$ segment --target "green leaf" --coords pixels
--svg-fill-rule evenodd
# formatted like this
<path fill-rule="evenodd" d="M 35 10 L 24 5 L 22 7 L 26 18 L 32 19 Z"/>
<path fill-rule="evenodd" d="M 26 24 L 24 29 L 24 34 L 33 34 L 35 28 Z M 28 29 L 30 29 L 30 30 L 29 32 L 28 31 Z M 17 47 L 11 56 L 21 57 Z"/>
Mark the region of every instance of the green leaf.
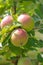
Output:
<path fill-rule="evenodd" d="M 37 58 L 39 62 L 43 62 L 43 58 L 40 53 L 37 55 Z"/>
<path fill-rule="evenodd" d="M 4 40 L 3 39 L 2 44 L 3 46 L 7 44 L 10 36 L 10 33 L 8 33 Z"/>
<path fill-rule="evenodd" d="M 21 55 L 23 50 L 22 49 L 22 48 L 14 46 L 9 39 L 9 49 L 16 55 Z"/>
<path fill-rule="evenodd" d="M 39 40 L 37 44 L 37 45 L 39 48 L 43 47 L 43 41 L 41 40 Z"/>
<path fill-rule="evenodd" d="M 43 34 L 43 29 L 39 29 L 41 30 L 38 30 L 39 32 Z"/>
<path fill-rule="evenodd" d="M 40 28 L 43 28 L 43 24 L 41 24 L 40 23 Z M 43 21 L 41 22 L 43 23 Z"/>
<path fill-rule="evenodd" d="M 37 45 L 38 41 L 37 40 L 33 38 L 29 38 L 27 43 L 24 47 L 25 49 L 30 50 L 36 50 Z"/>
<path fill-rule="evenodd" d="M 35 9 L 35 11 L 40 18 L 43 19 L 43 17 L 42 13 L 39 9 Z"/>
<path fill-rule="evenodd" d="M 40 25 L 40 21 L 37 21 L 35 24 L 36 28 L 37 27 Z"/>

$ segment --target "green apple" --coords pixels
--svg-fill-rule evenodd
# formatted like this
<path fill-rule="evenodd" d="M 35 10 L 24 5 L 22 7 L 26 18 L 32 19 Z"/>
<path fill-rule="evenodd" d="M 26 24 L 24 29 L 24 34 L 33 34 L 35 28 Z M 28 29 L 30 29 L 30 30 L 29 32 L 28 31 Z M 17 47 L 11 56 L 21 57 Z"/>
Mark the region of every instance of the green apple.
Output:
<path fill-rule="evenodd" d="M 27 54 L 29 57 L 29 58 L 33 59 L 37 59 L 37 57 L 38 51 L 32 50 L 33 51 L 28 51 Z"/>
<path fill-rule="evenodd" d="M 17 65 L 38 65 L 38 63 L 36 59 L 31 59 L 28 57 L 21 57 L 18 61 Z"/>

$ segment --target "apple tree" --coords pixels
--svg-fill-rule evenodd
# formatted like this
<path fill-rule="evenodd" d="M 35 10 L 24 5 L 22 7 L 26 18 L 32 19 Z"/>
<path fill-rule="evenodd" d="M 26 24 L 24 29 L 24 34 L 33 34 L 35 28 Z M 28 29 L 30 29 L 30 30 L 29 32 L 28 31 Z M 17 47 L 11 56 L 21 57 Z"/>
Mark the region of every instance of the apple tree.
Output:
<path fill-rule="evenodd" d="M 0 0 L 0 65 L 43 65 L 43 0 Z"/>

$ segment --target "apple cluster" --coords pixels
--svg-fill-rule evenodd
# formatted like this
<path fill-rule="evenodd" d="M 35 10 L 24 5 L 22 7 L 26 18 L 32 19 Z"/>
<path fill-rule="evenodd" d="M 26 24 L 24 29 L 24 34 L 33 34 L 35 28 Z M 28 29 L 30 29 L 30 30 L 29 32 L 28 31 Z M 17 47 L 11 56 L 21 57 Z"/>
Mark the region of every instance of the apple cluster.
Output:
<path fill-rule="evenodd" d="M 27 31 L 27 30 L 30 31 L 34 28 L 34 22 L 32 18 L 27 14 L 22 14 L 18 16 L 17 20 L 22 26 L 22 28 L 18 28 L 12 31 L 11 36 L 11 41 L 13 45 L 18 47 L 23 46 L 27 43 L 29 37 Z M 5 16 L 2 20 L 0 25 L 1 29 L 4 27 L 13 23 L 13 17 L 10 15 L 6 15 L 8 16 Z"/>

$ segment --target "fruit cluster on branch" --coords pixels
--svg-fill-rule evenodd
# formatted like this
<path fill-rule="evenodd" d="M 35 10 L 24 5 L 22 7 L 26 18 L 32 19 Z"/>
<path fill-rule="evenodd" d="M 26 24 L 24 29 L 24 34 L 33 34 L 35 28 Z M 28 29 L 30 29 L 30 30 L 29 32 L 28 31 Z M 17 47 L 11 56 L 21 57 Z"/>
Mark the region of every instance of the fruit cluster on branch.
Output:
<path fill-rule="evenodd" d="M 31 31 L 34 27 L 34 22 L 32 18 L 27 14 L 22 14 L 18 16 L 17 21 L 18 22 L 22 25 L 22 28 L 18 28 L 13 30 L 11 34 L 11 42 L 13 45 L 18 47 L 23 46 L 26 44 L 29 38 L 28 33 L 25 31 Z M 1 27 L 1 29 L 2 29 L 7 26 L 11 25 L 13 22 L 13 17 L 10 15 L 5 16 L 2 20 L 0 25 Z"/>

